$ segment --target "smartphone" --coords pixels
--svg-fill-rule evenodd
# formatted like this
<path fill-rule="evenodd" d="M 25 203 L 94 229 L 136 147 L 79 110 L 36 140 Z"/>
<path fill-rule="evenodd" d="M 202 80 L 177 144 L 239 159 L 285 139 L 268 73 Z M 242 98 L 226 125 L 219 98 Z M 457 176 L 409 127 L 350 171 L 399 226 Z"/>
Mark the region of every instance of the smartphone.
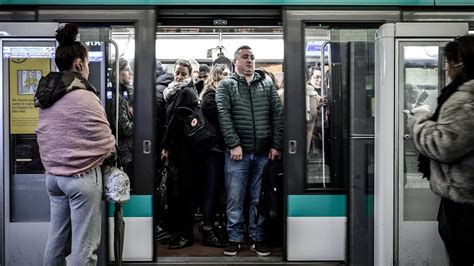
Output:
<path fill-rule="evenodd" d="M 414 107 L 416 107 L 421 106 L 428 97 L 430 95 L 424 90 L 422 90 L 422 91 L 418 97 L 414 105 Z"/>

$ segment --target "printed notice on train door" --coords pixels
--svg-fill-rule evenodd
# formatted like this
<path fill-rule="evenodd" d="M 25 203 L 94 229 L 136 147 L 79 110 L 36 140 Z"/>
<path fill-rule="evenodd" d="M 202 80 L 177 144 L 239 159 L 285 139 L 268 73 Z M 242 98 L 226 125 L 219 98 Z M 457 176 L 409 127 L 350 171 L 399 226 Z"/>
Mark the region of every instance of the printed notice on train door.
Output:
<path fill-rule="evenodd" d="M 38 110 L 34 106 L 34 96 L 38 83 L 42 76 L 50 72 L 50 66 L 51 62 L 49 58 L 15 58 L 9 60 L 9 70 L 10 104 L 10 134 L 34 134 L 38 123 Z"/>

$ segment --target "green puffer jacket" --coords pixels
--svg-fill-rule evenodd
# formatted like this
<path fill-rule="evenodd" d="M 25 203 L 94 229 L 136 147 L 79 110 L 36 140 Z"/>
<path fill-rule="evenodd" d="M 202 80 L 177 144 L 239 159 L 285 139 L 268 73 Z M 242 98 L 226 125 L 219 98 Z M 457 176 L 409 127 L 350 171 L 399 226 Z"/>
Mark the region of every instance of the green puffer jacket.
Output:
<path fill-rule="evenodd" d="M 244 78 L 234 74 L 229 78 L 220 81 L 217 89 L 216 98 L 220 125 L 225 142 L 230 149 L 240 145 L 244 152 L 248 152 L 267 153 L 271 147 L 282 151 L 283 133 L 283 119 L 281 102 L 274 85 L 270 80 L 265 78 L 265 74 L 257 70 L 249 86 Z"/>

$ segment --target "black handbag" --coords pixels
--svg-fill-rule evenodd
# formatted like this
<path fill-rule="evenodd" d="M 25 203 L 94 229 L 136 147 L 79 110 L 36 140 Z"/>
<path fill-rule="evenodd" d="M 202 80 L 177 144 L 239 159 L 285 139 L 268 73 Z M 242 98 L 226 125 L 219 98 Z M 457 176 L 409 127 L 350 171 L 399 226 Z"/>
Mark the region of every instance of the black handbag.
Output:
<path fill-rule="evenodd" d="M 168 209 L 167 192 L 168 169 L 168 167 L 169 162 L 167 159 L 163 167 L 160 172 L 161 176 L 161 179 L 157 188 L 158 195 L 158 199 L 159 213 L 163 213 L 164 212 Z"/>
<path fill-rule="evenodd" d="M 179 107 L 178 110 L 183 111 L 188 114 L 183 116 L 183 129 L 187 139 L 190 143 L 197 151 L 202 152 L 206 152 L 217 146 L 218 142 L 218 138 L 216 129 L 213 125 L 208 122 L 203 113 L 199 105 L 193 110 L 186 107 Z"/>

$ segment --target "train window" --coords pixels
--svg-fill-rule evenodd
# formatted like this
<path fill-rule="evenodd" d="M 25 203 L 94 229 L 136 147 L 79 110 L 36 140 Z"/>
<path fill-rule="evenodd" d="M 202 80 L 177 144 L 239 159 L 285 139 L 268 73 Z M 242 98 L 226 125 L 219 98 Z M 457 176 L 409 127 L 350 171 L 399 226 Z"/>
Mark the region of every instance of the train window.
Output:
<path fill-rule="evenodd" d="M 438 96 L 440 88 L 444 87 L 446 76 L 444 72 L 444 62 L 442 58 L 442 49 L 444 45 L 439 43 L 421 42 L 412 43 L 403 41 L 400 45 L 400 71 L 401 75 L 399 85 L 399 110 L 410 109 L 414 107 L 424 105 L 433 111 L 436 106 L 436 100 Z M 400 111 L 400 124 L 403 125 L 400 129 L 400 149 L 403 163 L 401 171 L 401 185 L 403 188 L 403 199 L 402 203 L 403 211 L 403 219 L 406 221 L 432 221 L 436 220 L 436 216 L 438 204 L 437 197 L 430 191 L 428 179 L 422 179 L 422 175 L 418 170 L 418 154 L 409 135 L 406 123 L 406 118 Z"/>
<path fill-rule="evenodd" d="M 306 183 L 308 188 L 321 188 L 344 189 L 347 183 L 347 176 L 351 174 L 348 166 L 350 147 L 358 141 L 373 140 L 374 127 L 374 53 L 375 28 L 358 28 L 354 29 L 332 28 L 317 26 L 309 26 L 305 29 L 306 89 L 306 117 L 307 129 L 306 136 L 307 168 Z"/>
<path fill-rule="evenodd" d="M 37 209 L 49 209 L 49 199 L 44 187 L 45 178 L 43 166 L 41 162 L 35 131 L 38 121 L 38 110 L 34 106 L 34 95 L 40 79 L 54 69 L 55 41 L 35 40 L 20 40 L 16 41 L 4 41 L 2 50 L 3 66 L 3 88 L 9 88 L 5 94 L 9 95 L 8 110 L 9 123 L 10 149 L 10 178 L 9 182 L 10 192 L 10 222 L 35 221 L 49 221 L 49 212 L 38 212 Z"/>

